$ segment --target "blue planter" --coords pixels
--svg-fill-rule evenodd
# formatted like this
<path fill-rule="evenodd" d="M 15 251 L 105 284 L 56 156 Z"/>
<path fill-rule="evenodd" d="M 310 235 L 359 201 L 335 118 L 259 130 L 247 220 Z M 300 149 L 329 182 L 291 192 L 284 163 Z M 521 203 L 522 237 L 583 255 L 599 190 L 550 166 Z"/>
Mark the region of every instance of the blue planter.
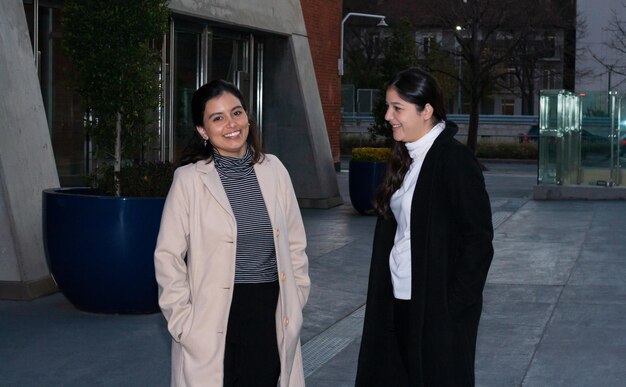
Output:
<path fill-rule="evenodd" d="M 60 290 L 75 307 L 84 311 L 102 313 L 158 313 L 158 291 L 154 270 L 153 255 L 165 198 L 122 198 L 95 195 L 90 188 L 62 188 L 43 190 L 43 213 L 44 241 L 49 267 Z"/>
<path fill-rule="evenodd" d="M 369 215 L 373 213 L 373 201 L 375 192 L 377 188 L 382 182 L 385 175 L 386 167 L 386 162 L 357 161 L 351 160 L 349 164 L 349 188 L 350 198 L 353 206 L 360 214 Z"/>

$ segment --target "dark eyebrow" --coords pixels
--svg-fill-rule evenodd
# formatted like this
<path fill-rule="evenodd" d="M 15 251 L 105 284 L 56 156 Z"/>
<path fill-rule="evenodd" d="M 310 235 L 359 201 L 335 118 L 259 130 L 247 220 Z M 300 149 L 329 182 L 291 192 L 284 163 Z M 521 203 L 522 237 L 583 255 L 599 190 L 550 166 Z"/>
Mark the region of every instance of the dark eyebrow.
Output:
<path fill-rule="evenodd" d="M 220 111 L 220 112 L 211 113 L 208 117 L 209 118 L 211 118 L 216 115 L 222 114 L 224 113 Z M 231 112 L 236 110 L 238 109 L 242 109 L 244 108 L 240 105 L 237 105 L 231 109 Z"/>

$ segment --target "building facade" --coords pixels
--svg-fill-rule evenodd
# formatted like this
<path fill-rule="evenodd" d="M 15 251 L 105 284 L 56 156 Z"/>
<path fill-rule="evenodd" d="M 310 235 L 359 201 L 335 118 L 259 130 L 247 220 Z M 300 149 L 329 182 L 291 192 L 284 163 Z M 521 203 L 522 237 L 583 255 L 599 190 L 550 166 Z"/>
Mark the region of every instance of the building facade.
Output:
<path fill-rule="evenodd" d="M 259 126 L 264 147 L 281 158 L 293 176 L 298 196 L 306 206 L 322 207 L 336 204 L 340 200 L 333 170 L 335 162 L 339 161 L 338 147 L 339 129 L 339 79 L 335 71 L 324 67 L 328 57 L 337 56 L 341 3 L 326 0 L 310 1 L 287 0 L 241 1 L 196 1 L 170 0 L 169 5 L 172 12 L 168 33 L 159 44 L 162 55 L 161 76 L 163 95 L 158 121 L 159 139 L 148 152 L 146 159 L 176 162 L 194 132 L 189 109 L 190 97 L 199 86 L 213 79 L 224 79 L 234 83 L 241 89 Z M 63 36 L 61 21 L 63 14 L 63 0 L 25 0 L 24 5 L 58 169 L 62 185 L 77 185 L 90 170 L 89 142 L 85 138 L 80 101 L 68 86 L 68 75 L 72 66 L 61 49 Z M 312 21 L 308 25 L 314 33 L 308 34 L 306 19 L 307 14 Z"/>
<path fill-rule="evenodd" d="M 468 23 L 475 22 L 474 31 L 479 42 L 484 38 L 494 47 L 506 43 L 515 34 L 510 31 L 525 28 L 529 30 L 524 35 L 524 44 L 512 52 L 510 58 L 489 71 L 500 74 L 491 87 L 491 93 L 481 101 L 480 114 L 497 115 L 536 115 L 538 111 L 538 98 L 540 89 L 574 89 L 575 76 L 576 32 L 576 2 L 572 0 L 564 1 L 543 0 L 539 1 L 521 1 L 520 4 L 526 4 L 539 14 L 531 21 L 519 16 L 519 27 L 506 22 L 497 34 L 488 30 L 489 17 L 495 17 L 487 12 L 484 20 L 478 20 L 471 10 L 473 0 L 463 1 L 444 0 L 440 2 L 399 0 L 367 1 L 345 0 L 343 13 L 356 12 L 384 15 L 390 27 L 396 26 L 404 20 L 409 21 L 413 29 L 414 42 L 419 61 L 425 60 L 434 47 L 439 48 L 448 56 L 447 75 L 440 75 L 445 79 L 463 79 L 469 65 L 461 53 L 458 37 L 464 37 L 472 28 Z M 466 92 L 460 87 L 447 89 L 448 112 L 458 114 L 470 113 Z M 362 29 L 367 34 L 379 35 L 374 41 L 383 42 L 390 31 L 376 30 L 358 23 L 352 23 L 346 26 L 346 31 Z M 361 36 L 360 40 L 345 43 L 348 49 L 364 42 L 363 32 L 346 32 L 346 36 Z M 363 47 L 363 51 L 378 52 L 370 67 L 382 60 L 381 50 L 373 47 Z M 510 19 L 516 20 L 512 10 L 500 13 Z M 484 1 L 480 7 L 493 7 L 501 3 L 496 2 L 486 6 Z M 367 89 L 380 87 L 376 85 L 365 85 Z"/>
<path fill-rule="evenodd" d="M 168 4 L 171 11 L 168 33 L 155 45 L 162 57 L 159 74 L 163 100 L 157 112 L 158 138 L 146 152 L 145 159 L 176 162 L 194 130 L 188 106 L 193 92 L 204 83 L 219 78 L 235 83 L 242 91 L 259 128 L 264 149 L 279 157 L 290 173 L 299 203 L 302 207 L 325 208 L 342 203 L 334 168 L 339 161 L 339 126 L 340 87 L 335 65 L 338 54 L 341 1 L 327 0 L 202 0 L 170 0 Z M 0 298 L 31 298 L 49 291 L 55 287 L 47 269 L 43 246 L 42 228 L 41 189 L 54 187 L 84 185 L 84 177 L 91 169 L 91 144 L 83 127 L 84 113 L 80 99 L 69 87 L 71 64 L 63 51 L 63 0 L 3 0 L 0 4 L 0 70 L 0 102 L 0 228 Z"/>

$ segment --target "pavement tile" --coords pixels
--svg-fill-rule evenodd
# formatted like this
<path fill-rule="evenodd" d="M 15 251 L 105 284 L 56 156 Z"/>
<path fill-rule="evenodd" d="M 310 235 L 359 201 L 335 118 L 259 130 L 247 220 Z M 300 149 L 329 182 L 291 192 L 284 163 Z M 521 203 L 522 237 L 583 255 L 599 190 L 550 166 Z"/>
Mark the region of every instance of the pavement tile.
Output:
<path fill-rule="evenodd" d="M 534 357 L 523 386 L 623 386 L 626 379 L 626 367 L 624 367 L 626 356 L 626 336 L 624 332 L 624 321 L 626 321 L 626 305 L 614 305 L 590 304 L 582 306 L 578 304 L 562 303 L 557 308 Z"/>
<path fill-rule="evenodd" d="M 479 329 L 476 364 L 477 387 L 528 386 L 624 386 L 626 378 L 626 285 L 626 238 L 620 238 L 626 226 L 626 202 L 590 201 L 534 201 L 528 199 L 536 180 L 536 165 L 508 165 L 504 168 L 486 163 L 490 169 L 485 175 L 494 213 L 501 213 L 494 238 L 495 256 L 485 287 L 483 314 Z M 0 301 L 0 386 L 169 386 L 169 342 L 164 318 L 159 314 L 132 316 L 90 314 L 78 311 L 59 293 L 31 301 Z M 345 204 L 331 209 L 302 211 L 309 242 L 310 274 L 313 281 L 310 300 L 304 310 L 303 344 L 321 342 L 321 338 L 354 317 L 365 301 L 375 217 L 359 215 L 350 205 L 347 189 L 348 173 L 342 172 L 336 175 Z M 360 329 L 345 323 L 350 335 L 339 353 L 313 371 L 306 381 L 308 387 L 353 386 L 360 341 Z"/>
<path fill-rule="evenodd" d="M 579 253 L 581 241 L 566 244 L 554 242 L 532 241 L 534 242 L 504 240 L 496 237 L 494 244 L 494 256 L 488 277 L 490 283 L 526 284 L 545 285 L 564 285 L 568 279 L 571 271 L 575 264 Z"/>
<path fill-rule="evenodd" d="M 615 285 L 606 285 L 602 284 L 598 285 L 569 285 L 565 287 L 559 301 L 562 303 L 581 304 L 581 307 L 586 307 L 585 304 L 617 304 L 626 305 L 626 283 Z"/>

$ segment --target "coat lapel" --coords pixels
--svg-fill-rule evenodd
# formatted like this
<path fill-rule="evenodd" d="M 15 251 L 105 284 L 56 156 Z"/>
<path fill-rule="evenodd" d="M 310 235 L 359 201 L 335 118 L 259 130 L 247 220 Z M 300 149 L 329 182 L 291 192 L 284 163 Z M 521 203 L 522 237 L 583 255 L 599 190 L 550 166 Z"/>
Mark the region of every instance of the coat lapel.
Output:
<path fill-rule="evenodd" d="M 196 168 L 200 173 L 200 179 L 207 188 L 211 195 L 226 212 L 234 219 L 234 215 L 231 208 L 228 198 L 222 184 L 218 173 L 213 162 L 208 164 L 203 161 L 196 163 Z"/>
<path fill-rule="evenodd" d="M 278 196 L 278 187 L 274 171 L 270 164 L 270 161 L 267 156 L 262 162 L 254 164 L 254 169 L 267 210 L 272 225 L 276 225 L 275 218 L 275 200 Z"/>
<path fill-rule="evenodd" d="M 432 203 L 431 196 L 433 192 L 433 185 L 435 180 L 436 166 L 440 161 L 442 154 L 442 145 L 451 140 L 458 129 L 455 124 L 451 122 L 446 122 L 446 127 L 442 133 L 436 138 L 433 144 L 427 153 L 421 168 L 413 195 L 411 209 L 411 223 L 412 281 L 412 299 L 423 299 L 424 294 L 415 293 L 419 291 L 423 292 L 425 288 L 416 285 L 422 281 L 425 281 L 427 258 L 428 239 L 432 214 L 432 207 L 428 204 Z"/>

